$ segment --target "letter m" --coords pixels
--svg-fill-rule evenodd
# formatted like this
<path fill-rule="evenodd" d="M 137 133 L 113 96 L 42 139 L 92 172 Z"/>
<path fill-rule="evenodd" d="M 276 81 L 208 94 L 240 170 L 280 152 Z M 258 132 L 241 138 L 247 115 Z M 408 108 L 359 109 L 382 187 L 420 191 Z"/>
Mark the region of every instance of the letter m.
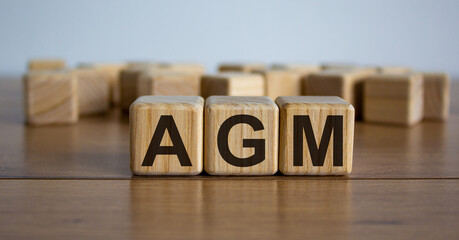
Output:
<path fill-rule="evenodd" d="M 317 145 L 313 129 L 309 115 L 295 115 L 294 118 L 294 166 L 303 166 L 303 132 L 305 134 L 313 167 L 314 166 L 323 166 L 324 164 L 327 151 L 331 137 L 332 131 L 334 132 L 333 136 L 333 166 L 343 166 L 343 116 L 339 115 L 329 115 L 326 120 L 319 147 Z"/>

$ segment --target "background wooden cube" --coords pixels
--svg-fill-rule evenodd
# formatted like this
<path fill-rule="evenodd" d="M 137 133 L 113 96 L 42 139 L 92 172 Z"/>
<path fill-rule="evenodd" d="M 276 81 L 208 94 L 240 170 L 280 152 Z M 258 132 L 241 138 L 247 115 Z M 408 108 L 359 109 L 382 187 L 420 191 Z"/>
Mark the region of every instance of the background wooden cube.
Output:
<path fill-rule="evenodd" d="M 320 72 L 322 69 L 322 67 L 318 65 L 304 64 L 274 64 L 272 67 L 273 70 L 281 70 L 295 72 L 299 74 L 300 74 L 300 86 L 296 94 L 280 95 L 278 96 L 288 96 L 303 95 L 307 93 L 307 79 L 311 74 Z M 296 84 L 295 87 L 299 87 Z"/>
<path fill-rule="evenodd" d="M 251 73 L 255 71 L 262 71 L 266 69 L 266 65 L 259 63 L 225 63 L 220 65 L 218 69 L 221 73 L 225 72 L 236 72 Z"/>
<path fill-rule="evenodd" d="M 161 71 L 153 71 L 142 74 L 139 78 L 137 91 L 140 96 L 145 95 L 157 95 L 172 96 L 176 95 L 189 96 L 199 96 L 200 92 L 200 87 L 201 75 L 193 73 L 189 73 Z"/>
<path fill-rule="evenodd" d="M 75 76 L 78 86 L 78 110 L 80 116 L 87 115 L 103 113 L 107 112 L 109 108 L 110 104 L 109 85 L 104 76 L 101 72 L 94 69 L 76 69 L 72 71 Z"/>
<path fill-rule="evenodd" d="M 265 95 L 270 97 L 274 100 L 279 96 L 296 96 L 301 95 L 301 84 L 302 86 L 301 79 L 302 79 L 300 74 L 296 72 L 285 70 L 268 70 L 264 71 L 256 71 L 253 73 L 258 73 L 264 76 Z"/>
<path fill-rule="evenodd" d="M 119 78 L 120 94 L 120 107 L 124 110 L 129 110 L 130 105 L 139 97 L 142 96 L 138 92 L 138 88 L 140 76 L 147 72 L 151 70 L 150 66 L 146 65 L 138 65 L 136 66 L 128 67 L 121 70 Z M 146 95 L 152 95 L 150 94 L 143 94 Z"/>
<path fill-rule="evenodd" d="M 357 119 L 361 119 L 362 97 L 363 83 L 366 78 L 372 75 L 376 74 L 376 70 L 371 68 L 353 68 L 355 69 L 335 70 L 325 70 L 319 73 L 311 74 L 308 78 L 303 80 L 307 86 L 307 91 L 302 93 L 303 95 L 316 96 L 337 96 L 342 98 L 353 105 L 355 109 Z"/>
<path fill-rule="evenodd" d="M 431 120 L 445 120 L 449 117 L 450 95 L 450 80 L 448 75 L 444 73 L 423 73 L 424 85 L 424 118 Z"/>
<path fill-rule="evenodd" d="M 212 175 L 271 175 L 277 172 L 278 166 L 278 108 L 271 98 L 267 97 L 241 97 L 219 96 L 213 96 L 206 99 L 205 112 L 205 156 L 204 163 L 206 172 Z M 261 141 L 263 145 L 259 145 Z"/>
<path fill-rule="evenodd" d="M 126 67 L 126 64 L 118 63 L 83 63 L 79 65 L 79 68 L 92 68 L 97 70 L 101 72 L 105 77 L 105 78 L 109 85 L 110 90 L 110 102 L 115 106 L 119 106 L 120 102 L 120 86 L 119 79 L 120 71 Z"/>
<path fill-rule="evenodd" d="M 378 73 L 385 74 L 408 74 L 414 71 L 411 68 L 402 66 L 380 66 L 382 67 L 378 67 Z"/>
<path fill-rule="evenodd" d="M 223 73 L 215 75 L 206 75 L 202 77 L 201 82 L 201 95 L 205 98 L 214 95 L 239 96 L 264 96 L 264 90 L 265 86 L 263 77 L 258 74 L 232 73 Z"/>
<path fill-rule="evenodd" d="M 78 121 L 78 95 L 77 84 L 75 76 L 68 71 L 34 71 L 26 74 L 23 79 L 24 89 L 25 114 L 27 122 L 32 125 L 59 124 L 74 123 Z"/>
<path fill-rule="evenodd" d="M 28 66 L 28 70 L 32 71 L 39 70 L 62 70 L 66 68 L 66 64 L 64 60 L 58 59 L 32 59 L 31 61 L 30 59 Z"/>
<path fill-rule="evenodd" d="M 279 170 L 286 175 L 340 175 L 349 174 L 352 169 L 354 129 L 354 109 L 352 105 L 338 97 L 324 97 L 299 96 L 295 97 L 279 97 L 276 101 L 280 109 Z M 331 129 L 330 135 L 325 134 Z"/>
<path fill-rule="evenodd" d="M 135 101 L 130 108 L 130 124 L 131 170 L 134 174 L 141 175 L 196 175 L 202 172 L 203 164 L 203 115 L 204 99 L 197 96 L 142 96 Z M 158 150 L 155 157 L 153 146 L 157 146 L 159 143 L 162 149 Z M 181 139 L 182 145 L 176 140 L 172 140 L 177 138 Z M 185 148 L 185 155 L 188 157 L 183 157 L 184 152 L 179 150 Z M 173 146 L 177 149 L 168 149 L 168 146 Z M 181 154 L 172 154 L 175 150 Z M 167 152 L 173 152 L 171 154 L 163 154 Z"/>
<path fill-rule="evenodd" d="M 174 72 L 185 73 L 192 74 L 201 75 L 205 74 L 205 68 L 204 66 L 200 64 L 190 63 L 169 63 L 165 64 L 161 64 L 160 69 L 167 71 Z"/>
<path fill-rule="evenodd" d="M 423 118 L 424 86 L 422 76 L 419 74 L 378 74 L 380 75 L 375 75 L 366 80 L 364 85 L 364 109 L 363 113 L 365 121 L 373 122 L 397 124 L 410 126 L 419 122 Z"/>

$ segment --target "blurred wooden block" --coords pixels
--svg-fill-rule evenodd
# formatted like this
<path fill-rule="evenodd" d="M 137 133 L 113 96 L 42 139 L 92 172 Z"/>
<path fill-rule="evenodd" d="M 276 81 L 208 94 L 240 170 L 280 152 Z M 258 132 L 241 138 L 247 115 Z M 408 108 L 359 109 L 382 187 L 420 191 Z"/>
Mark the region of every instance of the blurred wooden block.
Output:
<path fill-rule="evenodd" d="M 322 67 L 318 65 L 304 64 L 274 64 L 272 67 L 273 70 L 280 70 L 296 72 L 296 73 L 300 74 L 301 79 L 300 86 L 298 89 L 300 92 L 294 95 L 302 95 L 306 94 L 307 90 L 307 79 L 311 74 L 320 72 L 322 69 Z M 282 95 L 285 96 L 295 96 L 292 94 L 288 95 Z M 295 87 L 297 87 L 296 84 Z"/>
<path fill-rule="evenodd" d="M 130 166 L 132 173 L 139 175 L 196 175 L 202 172 L 203 164 L 203 115 L 204 99 L 197 96 L 142 96 L 135 101 L 130 108 L 130 155 L 131 159 Z"/>
<path fill-rule="evenodd" d="M 214 95 L 239 96 L 264 96 L 264 88 L 265 90 L 264 80 L 262 76 L 258 74 L 232 73 L 222 73 L 215 75 L 206 75 L 202 77 L 201 82 L 201 95 L 205 98 Z"/>
<path fill-rule="evenodd" d="M 271 98 L 267 97 L 241 97 L 219 96 L 213 96 L 206 99 L 205 112 L 205 156 L 204 163 L 206 172 L 212 175 L 271 175 L 277 172 L 278 166 L 278 121 L 279 113 L 278 108 Z"/>
<path fill-rule="evenodd" d="M 301 74 L 308 74 L 318 72 L 322 70 L 322 67 L 318 65 L 308 64 L 273 64 L 272 67 L 273 70 L 285 70 L 297 72 Z"/>
<path fill-rule="evenodd" d="M 353 105 L 355 109 L 357 119 L 361 119 L 362 97 L 363 83 L 366 78 L 372 75 L 376 74 L 376 69 L 366 68 L 352 68 L 354 69 L 340 70 L 325 70 L 319 73 L 311 74 L 308 78 L 303 80 L 307 86 L 307 91 L 302 93 L 303 95 L 318 96 L 337 96 L 342 98 Z"/>
<path fill-rule="evenodd" d="M 64 60 L 58 59 L 32 59 L 31 61 L 30 59 L 28 66 L 28 70 L 32 71 L 39 70 L 62 70 L 66 68 L 66 64 Z"/>
<path fill-rule="evenodd" d="M 266 66 L 264 64 L 256 63 L 224 63 L 219 66 L 219 72 L 236 72 L 251 73 L 255 71 L 261 71 L 266 70 Z"/>
<path fill-rule="evenodd" d="M 378 73 L 383 74 L 408 74 L 414 71 L 411 68 L 402 66 L 383 66 L 378 68 Z"/>
<path fill-rule="evenodd" d="M 383 123 L 398 124 L 410 126 L 419 122 L 423 118 L 424 86 L 422 76 L 419 74 L 403 74 L 399 75 L 389 74 L 380 74 L 369 77 L 365 82 L 364 87 L 364 108 L 363 115 L 365 121 Z"/>
<path fill-rule="evenodd" d="M 449 117 L 450 99 L 450 80 L 448 75 L 444 73 L 423 73 L 424 85 L 424 118 L 431 120 L 445 120 Z"/>
<path fill-rule="evenodd" d="M 188 63 L 170 63 L 168 64 L 164 64 L 160 65 L 160 69 L 166 71 L 176 72 L 181 73 L 185 73 L 192 74 L 201 75 L 205 74 L 205 68 L 204 66 L 200 64 Z"/>
<path fill-rule="evenodd" d="M 286 175 L 342 175 L 349 174 L 352 169 L 354 129 L 354 123 L 355 119 L 353 106 L 339 97 L 322 97 L 298 96 L 296 97 L 279 97 L 276 101 L 280 109 L 279 170 Z"/>
<path fill-rule="evenodd" d="M 133 66 L 125 68 L 120 71 L 119 81 L 120 89 L 120 107 L 124 110 L 129 110 L 130 105 L 141 95 L 138 91 L 139 87 L 138 88 L 140 76 L 150 70 L 150 66 L 146 65 L 136 65 L 138 66 Z M 152 95 L 150 94 L 142 94 L 145 95 Z"/>
<path fill-rule="evenodd" d="M 274 100 L 280 96 L 296 96 L 301 95 L 301 90 L 302 84 L 301 79 L 302 75 L 294 71 L 282 70 L 266 70 L 264 71 L 256 71 L 253 73 L 258 73 L 264 76 L 265 95 L 270 97 Z"/>
<path fill-rule="evenodd" d="M 80 116 L 103 113 L 107 112 L 109 108 L 110 104 L 109 86 L 106 80 L 104 75 L 99 71 L 94 69 L 76 69 L 72 71 L 77 80 L 78 86 L 78 110 Z"/>
<path fill-rule="evenodd" d="M 110 91 L 110 99 L 111 103 L 115 106 L 119 106 L 120 102 L 120 83 L 119 79 L 120 71 L 126 67 L 126 64 L 106 63 L 84 63 L 79 65 L 79 68 L 92 68 L 97 70 L 104 74 L 105 78 L 109 85 Z"/>
<path fill-rule="evenodd" d="M 25 114 L 27 123 L 33 125 L 60 124 L 74 123 L 78 121 L 78 95 L 76 78 L 71 72 L 59 70 L 60 71 L 36 71 L 30 72 L 25 75 L 23 80 L 24 90 Z"/>
<path fill-rule="evenodd" d="M 175 72 L 170 72 L 153 71 L 142 74 L 139 79 L 137 88 L 137 92 L 139 96 L 146 95 L 157 95 L 172 96 L 176 95 L 189 96 L 199 96 L 200 90 L 200 84 L 201 78 L 200 74 L 191 73 Z"/>

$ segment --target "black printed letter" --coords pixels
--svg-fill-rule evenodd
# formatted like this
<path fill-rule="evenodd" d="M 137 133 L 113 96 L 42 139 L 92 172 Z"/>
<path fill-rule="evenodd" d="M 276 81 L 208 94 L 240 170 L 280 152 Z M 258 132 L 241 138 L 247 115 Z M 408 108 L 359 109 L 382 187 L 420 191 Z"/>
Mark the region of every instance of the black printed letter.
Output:
<path fill-rule="evenodd" d="M 159 120 L 158 124 L 154 133 L 148 149 L 143 162 L 141 166 L 152 166 L 156 155 L 169 155 L 176 154 L 180 162 L 181 166 L 192 166 L 191 162 L 187 153 L 184 145 L 182 141 L 173 117 L 170 115 L 162 115 Z M 166 128 L 167 129 L 171 139 L 173 146 L 160 146 L 161 141 L 165 133 Z"/>
<path fill-rule="evenodd" d="M 313 166 L 323 166 L 331 136 L 332 131 L 334 131 L 333 146 L 333 166 L 343 166 L 343 116 L 339 115 L 331 115 L 327 117 L 321 139 L 319 148 L 317 148 L 317 143 L 316 143 L 309 115 L 294 115 L 294 166 L 303 166 L 303 128 L 306 137 Z"/>
<path fill-rule="evenodd" d="M 252 147 L 255 149 L 255 153 L 251 156 L 246 158 L 239 158 L 233 155 L 230 151 L 228 144 L 228 136 L 231 129 L 234 126 L 241 123 L 249 124 L 253 129 L 254 131 L 263 130 L 264 127 L 261 121 L 257 118 L 253 116 L 249 115 L 236 115 L 231 117 L 224 121 L 219 130 L 218 135 L 217 142 L 219 151 L 223 159 L 228 163 L 234 166 L 242 167 L 246 167 L 253 166 L 265 160 L 265 139 L 243 139 L 243 147 Z"/>

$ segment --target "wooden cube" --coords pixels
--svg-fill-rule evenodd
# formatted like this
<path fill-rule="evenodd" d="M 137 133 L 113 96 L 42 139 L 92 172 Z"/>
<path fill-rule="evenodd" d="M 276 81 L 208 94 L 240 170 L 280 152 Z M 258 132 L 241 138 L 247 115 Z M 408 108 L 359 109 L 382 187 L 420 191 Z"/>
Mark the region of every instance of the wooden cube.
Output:
<path fill-rule="evenodd" d="M 78 111 L 80 116 L 103 113 L 107 112 L 109 108 L 110 104 L 109 85 L 104 76 L 101 72 L 94 69 L 84 69 L 82 68 L 73 70 L 73 74 L 74 74 L 77 80 L 78 86 Z"/>
<path fill-rule="evenodd" d="M 200 91 L 200 87 L 201 75 L 194 73 L 171 72 L 165 71 L 153 71 L 142 74 L 139 78 L 137 89 L 138 96 L 147 95 L 157 95 L 172 96 L 176 95 L 189 96 L 199 96 Z"/>
<path fill-rule="evenodd" d="M 402 66 L 383 66 L 378 68 L 378 73 L 383 74 L 408 74 L 414 71 L 411 68 Z"/>
<path fill-rule="evenodd" d="M 150 67 L 146 65 L 142 66 L 138 65 L 139 66 L 129 67 L 121 70 L 119 78 L 120 94 L 120 106 L 123 110 L 127 111 L 132 103 L 139 97 L 142 96 L 138 92 L 138 88 L 140 76 L 145 73 L 149 71 Z M 146 95 L 152 95 L 150 94 L 143 94 Z"/>
<path fill-rule="evenodd" d="M 275 99 L 280 96 L 296 96 L 301 95 L 301 74 L 293 71 L 283 70 L 266 70 L 264 71 L 255 71 L 255 73 L 258 73 L 264 76 L 265 95 Z"/>
<path fill-rule="evenodd" d="M 109 85 L 110 91 L 110 102 L 115 106 L 119 106 L 120 102 L 120 83 L 119 79 L 120 71 L 126 67 L 126 65 L 124 64 L 112 63 L 84 63 L 79 65 L 79 68 L 92 68 L 97 70 L 101 72 L 105 77 L 105 78 Z"/>
<path fill-rule="evenodd" d="M 419 74 L 380 74 L 369 77 L 365 82 L 364 87 L 364 107 L 363 116 L 365 121 L 370 122 L 387 123 L 411 126 L 419 122 L 423 118 L 424 86 L 422 76 Z"/>
<path fill-rule="evenodd" d="M 32 71 L 39 70 L 62 70 L 66 68 L 66 64 L 64 60 L 58 59 L 32 59 L 31 61 L 30 59 L 28 66 L 28 70 Z"/>
<path fill-rule="evenodd" d="M 130 154 L 131 158 L 130 167 L 133 174 L 140 175 L 196 175 L 202 172 L 203 164 L 203 115 L 204 99 L 197 96 L 141 96 L 130 106 Z"/>
<path fill-rule="evenodd" d="M 295 96 L 291 97 L 279 97 L 276 101 L 280 109 L 279 170 L 286 175 L 342 175 L 349 174 L 352 169 L 354 129 L 354 109 L 351 104 L 338 97 L 310 96 Z"/>
<path fill-rule="evenodd" d="M 450 80 L 448 75 L 444 73 L 423 73 L 424 85 L 424 118 L 431 120 L 445 120 L 449 117 L 450 95 Z"/>
<path fill-rule="evenodd" d="M 307 92 L 307 80 L 311 74 L 320 72 L 322 68 L 318 65 L 304 64 L 274 64 L 272 67 L 273 70 L 282 70 L 295 72 L 299 74 L 301 79 L 299 85 L 300 83 L 300 86 L 297 91 L 299 91 L 295 94 L 283 95 L 278 95 L 281 96 L 288 96 L 301 95 L 305 95 Z M 299 87 L 296 84 L 295 87 Z"/>
<path fill-rule="evenodd" d="M 263 77 L 259 74 L 231 73 L 223 73 L 215 75 L 206 75 L 202 77 L 201 82 L 201 95 L 205 98 L 214 95 L 239 96 L 264 96 L 264 90 L 265 86 Z"/>
<path fill-rule="evenodd" d="M 315 73 L 321 71 L 322 67 L 318 65 L 308 64 L 273 64 L 272 67 L 273 70 L 285 70 L 297 72 L 301 74 L 308 74 Z"/>
<path fill-rule="evenodd" d="M 24 91 L 25 113 L 27 123 L 32 125 L 63 124 L 74 123 L 78 121 L 78 94 L 76 78 L 71 72 L 58 70 L 60 71 L 35 71 L 27 73 L 24 77 Z"/>
<path fill-rule="evenodd" d="M 222 73 L 225 72 L 236 72 L 251 73 L 255 71 L 262 71 L 266 69 L 266 67 L 264 64 L 256 63 L 225 63 L 220 65 L 218 70 Z"/>
<path fill-rule="evenodd" d="M 242 97 L 220 96 L 213 96 L 206 99 L 205 112 L 205 154 L 204 163 L 206 172 L 212 175 L 271 175 L 277 172 L 278 166 L 278 108 L 271 98 L 267 97 Z"/>
<path fill-rule="evenodd" d="M 188 63 L 170 63 L 166 64 L 161 64 L 160 69 L 167 71 L 173 72 L 184 73 L 202 75 L 205 73 L 205 68 L 204 66 L 200 64 Z"/>
<path fill-rule="evenodd" d="M 325 70 L 319 73 L 311 74 L 308 78 L 303 80 L 307 86 L 307 91 L 302 93 L 303 95 L 316 96 L 337 96 L 342 98 L 353 105 L 356 111 L 356 115 L 357 119 L 361 119 L 362 97 L 363 83 L 366 78 L 376 73 L 376 69 L 364 68 L 359 69 L 355 68 L 356 69 L 338 70 Z"/>

